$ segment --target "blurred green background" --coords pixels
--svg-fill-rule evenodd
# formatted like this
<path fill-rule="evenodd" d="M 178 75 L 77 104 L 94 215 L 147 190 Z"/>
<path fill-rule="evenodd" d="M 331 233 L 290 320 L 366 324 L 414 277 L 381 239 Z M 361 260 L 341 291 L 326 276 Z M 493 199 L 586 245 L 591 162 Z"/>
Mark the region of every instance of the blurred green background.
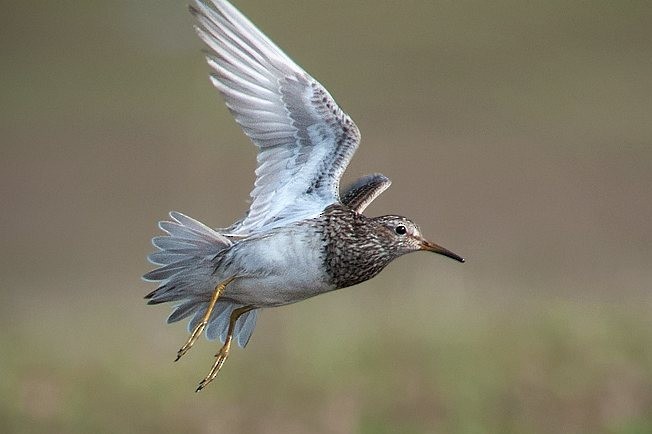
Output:
<path fill-rule="evenodd" d="M 464 265 L 434 255 L 418 254 L 403 257 L 369 283 L 263 313 L 247 350 L 236 349 L 215 382 L 199 395 L 193 389 L 209 368 L 218 345 L 203 340 L 177 365 L 171 362 L 187 335 L 184 325 L 165 326 L 169 306 L 148 307 L 142 298 L 153 286 L 140 281 L 157 223 L 170 210 L 180 210 L 214 227 L 228 225 L 245 211 L 253 179 L 255 149 L 242 134 L 207 79 L 207 72 L 184 0 L 3 2 L 0 20 L 0 186 L 2 210 L 0 214 L 0 432 L 15 433 L 217 432 L 232 433 L 652 433 L 652 9 L 648 1 L 286 1 L 240 0 L 235 3 L 302 66 L 324 84 L 360 127 L 364 139 L 344 181 L 379 170 L 395 182 L 366 214 L 400 213 L 414 218 L 430 238 L 468 258 Z"/>

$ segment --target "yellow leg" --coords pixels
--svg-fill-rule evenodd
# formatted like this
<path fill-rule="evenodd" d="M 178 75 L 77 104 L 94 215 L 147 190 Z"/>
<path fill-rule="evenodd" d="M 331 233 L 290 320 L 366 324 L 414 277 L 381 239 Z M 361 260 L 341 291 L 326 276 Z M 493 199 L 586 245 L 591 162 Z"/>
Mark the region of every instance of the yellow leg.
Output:
<path fill-rule="evenodd" d="M 246 306 L 233 310 L 230 317 L 227 336 L 223 345 L 215 356 L 216 360 L 208 374 L 200 383 L 196 391 L 197 393 L 214 380 L 227 358 L 229 354 L 236 322 L 240 316 L 255 308 L 252 306 Z"/>
<path fill-rule="evenodd" d="M 206 312 L 202 320 L 193 330 L 190 336 L 184 345 L 178 350 L 175 362 L 179 360 L 183 355 L 187 353 L 201 335 L 208 323 L 209 319 L 218 299 L 225 289 L 227 285 L 235 279 L 235 275 L 217 285 L 212 295 Z"/>

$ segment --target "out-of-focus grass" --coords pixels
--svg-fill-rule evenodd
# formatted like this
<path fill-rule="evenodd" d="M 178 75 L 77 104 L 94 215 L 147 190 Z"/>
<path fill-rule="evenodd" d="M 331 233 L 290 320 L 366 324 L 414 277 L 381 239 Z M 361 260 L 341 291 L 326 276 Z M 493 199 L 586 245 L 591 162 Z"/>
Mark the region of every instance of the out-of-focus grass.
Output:
<path fill-rule="evenodd" d="M 378 284 L 336 293 L 296 305 L 264 312 L 249 348 L 235 350 L 216 382 L 198 395 L 192 390 L 208 369 L 217 346 L 203 340 L 178 364 L 171 362 L 176 349 L 186 337 L 182 326 L 163 328 L 162 319 L 168 309 L 155 310 L 136 303 L 117 314 L 114 307 L 134 297 L 119 291 L 119 303 L 106 293 L 96 295 L 92 310 L 83 307 L 78 300 L 45 296 L 18 314 L 2 329 L 0 345 L 5 349 L 1 362 L 0 421 L 6 432 L 325 432 L 560 433 L 644 433 L 652 431 L 652 321 L 647 303 L 636 305 L 561 300 L 531 301 L 523 303 L 493 302 L 424 287 L 411 288 L 404 295 Z M 68 321 L 55 323 L 64 314 Z"/>
<path fill-rule="evenodd" d="M 156 221 L 175 208 L 216 227 L 226 226 L 245 211 L 256 154 L 211 86 L 186 6 L 178 0 L 15 2 L 0 15 L 0 205 L 0 432 L 39 433 L 191 432 L 440 433 L 579 433 L 632 434 L 652 432 L 652 230 L 652 121 L 652 9 L 647 1 L 424 1 L 400 3 L 389 0 L 328 2 L 239 0 L 233 2 L 323 84 L 358 124 L 364 137 L 345 179 L 378 170 L 395 181 L 367 214 L 399 213 L 413 217 L 428 236 L 468 258 L 464 265 L 425 255 L 402 258 L 368 284 L 263 313 L 247 351 L 235 350 L 216 382 L 197 396 L 193 390 L 210 366 L 217 345 L 202 341 L 177 364 L 171 362 L 187 334 L 181 325 L 164 326 L 169 307 L 147 307 L 141 297 L 153 287 L 140 283 Z"/>

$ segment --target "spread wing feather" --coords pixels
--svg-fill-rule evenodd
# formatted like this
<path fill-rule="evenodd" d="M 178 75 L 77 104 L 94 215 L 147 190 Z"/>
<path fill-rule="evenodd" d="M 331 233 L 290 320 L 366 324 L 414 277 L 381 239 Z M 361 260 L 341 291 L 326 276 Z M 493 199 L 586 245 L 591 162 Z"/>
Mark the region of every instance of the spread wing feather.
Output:
<path fill-rule="evenodd" d="M 385 176 L 379 173 L 375 173 L 360 178 L 346 188 L 341 195 L 341 200 L 342 204 L 361 214 L 366 209 L 368 205 L 391 185 L 391 180 Z"/>
<path fill-rule="evenodd" d="M 227 106 L 245 133 L 259 148 L 254 188 L 251 194 L 252 202 L 246 217 L 235 227 L 231 228 L 234 234 L 252 233 L 296 220 L 317 216 L 327 205 L 339 201 L 339 180 L 359 144 L 360 134 L 355 124 L 337 105 L 325 88 L 299 67 L 232 5 L 222 0 L 195 0 L 190 8 L 197 21 L 196 31 L 208 47 L 207 61 L 212 70 L 211 81 L 224 97 Z"/>

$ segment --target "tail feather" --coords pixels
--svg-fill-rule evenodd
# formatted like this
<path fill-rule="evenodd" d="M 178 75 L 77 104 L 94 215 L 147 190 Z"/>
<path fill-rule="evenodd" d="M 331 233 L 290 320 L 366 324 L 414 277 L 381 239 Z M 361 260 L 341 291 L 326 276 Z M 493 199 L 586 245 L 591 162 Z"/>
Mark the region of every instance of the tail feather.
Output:
<path fill-rule="evenodd" d="M 191 267 L 197 265 L 193 259 L 202 259 L 200 258 L 194 258 L 190 259 L 186 257 L 185 259 L 160 267 L 147 273 L 143 277 L 145 280 L 154 282 L 159 281 L 170 281 L 177 275 L 186 271 Z"/>
<path fill-rule="evenodd" d="M 179 252 L 169 250 L 165 251 L 161 251 L 152 253 L 148 256 L 148 259 L 152 264 L 164 266 L 173 264 L 181 262 L 188 257 L 189 252 Z"/>
<path fill-rule="evenodd" d="M 210 341 L 219 338 L 224 340 L 228 331 L 228 325 L 231 313 L 236 308 L 240 306 L 225 301 L 223 302 L 218 302 L 215 307 L 214 311 L 212 312 L 209 324 L 206 330 L 206 336 Z"/>
<path fill-rule="evenodd" d="M 252 310 L 242 315 L 236 324 L 234 335 L 237 337 L 237 341 L 239 346 L 244 348 L 247 345 L 255 327 L 257 319 L 257 310 Z"/>
<path fill-rule="evenodd" d="M 218 283 L 215 275 L 216 255 L 233 244 L 229 239 L 211 228 L 179 212 L 170 212 L 171 221 L 161 221 L 158 227 L 169 235 L 152 238 L 152 243 L 158 250 L 148 256 L 149 261 L 159 267 L 147 273 L 143 277 L 146 281 L 159 282 L 160 286 L 145 297 L 150 305 L 168 302 L 178 302 L 166 322 L 171 323 L 190 318 L 188 326 L 189 330 L 194 329 L 204 316 L 213 290 Z M 226 338 L 230 316 L 233 310 L 243 306 L 228 300 L 218 300 L 209 320 L 205 335 L 211 340 L 219 337 L 222 341 Z M 236 324 L 234 333 L 240 346 L 245 346 L 253 331 L 257 315 L 255 310 L 242 315 Z"/>
<path fill-rule="evenodd" d="M 163 221 L 159 222 L 160 229 L 169 234 L 171 238 L 175 239 L 179 241 L 191 244 L 198 247 L 202 244 L 210 251 L 216 245 L 222 244 L 227 246 L 232 243 L 225 237 L 202 223 L 187 216 L 181 213 L 173 211 L 169 216 L 175 221 Z"/>
<path fill-rule="evenodd" d="M 160 236 L 152 238 L 152 244 L 156 247 L 161 250 L 169 251 L 173 252 L 186 253 L 194 252 L 199 247 L 198 244 L 202 243 L 193 240 L 177 238 L 173 238 L 169 236 Z"/>
<path fill-rule="evenodd" d="M 170 324 L 184 319 L 197 313 L 197 312 L 201 307 L 201 303 L 196 300 L 190 300 L 192 301 L 187 301 L 176 306 L 172 312 L 167 319 L 167 323 Z"/>

